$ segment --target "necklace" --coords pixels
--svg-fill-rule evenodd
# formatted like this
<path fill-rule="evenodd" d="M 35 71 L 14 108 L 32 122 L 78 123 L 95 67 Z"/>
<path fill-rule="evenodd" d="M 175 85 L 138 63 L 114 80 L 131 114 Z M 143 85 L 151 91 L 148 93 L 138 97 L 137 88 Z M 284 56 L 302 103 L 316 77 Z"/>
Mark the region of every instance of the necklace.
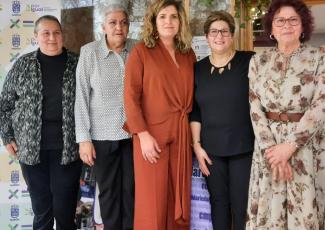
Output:
<path fill-rule="evenodd" d="M 221 74 L 224 72 L 224 71 L 226 67 L 229 71 L 231 68 L 231 61 L 235 54 L 235 51 L 231 51 L 229 55 L 224 63 L 225 63 L 225 64 L 218 66 L 214 64 L 217 63 L 213 60 L 212 55 L 209 56 L 210 62 L 212 66 L 211 69 L 211 75 L 216 69 L 218 73 Z"/>

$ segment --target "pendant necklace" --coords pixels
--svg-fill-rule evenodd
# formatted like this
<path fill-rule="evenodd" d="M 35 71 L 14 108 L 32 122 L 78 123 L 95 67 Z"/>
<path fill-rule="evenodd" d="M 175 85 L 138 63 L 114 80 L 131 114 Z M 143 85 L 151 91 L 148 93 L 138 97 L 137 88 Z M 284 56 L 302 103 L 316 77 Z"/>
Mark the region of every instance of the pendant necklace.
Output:
<path fill-rule="evenodd" d="M 224 71 L 226 67 L 229 71 L 231 68 L 231 60 L 233 57 L 235 53 L 235 51 L 232 51 L 226 60 L 225 64 L 219 67 L 214 64 L 215 62 L 213 60 L 212 55 L 209 56 L 210 62 L 212 64 L 211 71 L 211 75 L 216 69 L 218 72 L 220 76 Z"/>

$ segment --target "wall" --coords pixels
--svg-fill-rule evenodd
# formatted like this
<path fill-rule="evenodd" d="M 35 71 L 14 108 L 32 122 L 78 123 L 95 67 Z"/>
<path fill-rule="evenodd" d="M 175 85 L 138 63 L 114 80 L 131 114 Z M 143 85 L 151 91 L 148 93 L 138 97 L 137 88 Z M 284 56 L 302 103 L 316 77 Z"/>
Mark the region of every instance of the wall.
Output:
<path fill-rule="evenodd" d="M 316 33 L 312 35 L 311 40 L 307 43 L 310 44 L 316 47 L 320 46 L 324 46 L 325 44 L 325 33 Z"/>
<path fill-rule="evenodd" d="M 211 6 L 207 6 L 202 0 L 191 0 L 190 3 L 190 24 L 191 30 L 193 35 L 197 36 L 200 35 L 204 35 L 203 30 L 203 26 L 204 22 L 209 14 L 213 11 L 220 10 L 225 10 L 229 12 L 231 7 L 230 0 L 225 0 L 213 1 L 212 5 Z"/>

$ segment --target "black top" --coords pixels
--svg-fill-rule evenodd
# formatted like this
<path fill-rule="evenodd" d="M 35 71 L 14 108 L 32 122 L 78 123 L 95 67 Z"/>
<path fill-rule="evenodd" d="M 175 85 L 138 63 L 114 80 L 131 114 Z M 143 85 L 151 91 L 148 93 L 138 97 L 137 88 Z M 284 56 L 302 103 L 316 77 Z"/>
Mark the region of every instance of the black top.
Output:
<path fill-rule="evenodd" d="M 201 123 L 201 145 L 210 155 L 223 156 L 228 156 L 251 152 L 254 147 L 254 135 L 250 118 L 248 94 L 249 92 L 248 72 L 249 62 L 254 52 L 244 51 L 236 51 L 234 57 L 221 73 L 216 68 L 211 75 L 212 65 L 208 56 L 195 64 L 195 90 L 193 110 L 190 116 L 191 121 L 196 121 Z"/>
<path fill-rule="evenodd" d="M 66 65 L 67 59 L 67 53 L 65 49 L 60 55 L 54 56 L 48 56 L 39 51 L 37 57 L 40 63 L 42 76 L 42 87 L 43 85 L 42 93 L 43 97 L 42 104 L 42 117 L 41 140 L 41 150 L 57 149 L 61 149 L 63 146 L 62 121 L 62 92 L 63 76 Z"/>

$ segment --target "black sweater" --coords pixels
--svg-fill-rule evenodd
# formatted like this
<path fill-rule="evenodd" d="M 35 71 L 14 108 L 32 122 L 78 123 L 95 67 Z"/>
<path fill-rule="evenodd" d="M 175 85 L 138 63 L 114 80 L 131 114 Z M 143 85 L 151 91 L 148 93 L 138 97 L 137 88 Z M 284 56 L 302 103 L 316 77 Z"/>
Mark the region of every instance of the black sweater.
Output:
<path fill-rule="evenodd" d="M 218 156 L 230 156 L 250 152 L 254 149 L 254 135 L 250 119 L 248 93 L 249 88 L 248 83 L 248 69 L 250 59 L 254 52 L 241 51 L 237 51 L 230 62 L 231 66 L 230 71 L 226 66 L 221 75 L 217 69 L 211 74 L 212 65 L 208 56 L 195 64 L 195 92 L 193 110 L 190 116 L 191 121 L 196 121 L 201 123 L 201 144 L 208 154 Z"/>
<path fill-rule="evenodd" d="M 64 71 L 66 67 L 67 57 L 67 53 L 65 49 L 60 55 L 52 56 L 48 56 L 39 51 L 37 57 L 39 61 L 41 67 L 42 79 L 42 83 L 43 87 L 42 92 L 43 97 L 42 104 L 42 118 L 41 141 L 41 150 L 58 149 L 63 149 L 62 114 L 62 91 L 63 77 Z"/>

